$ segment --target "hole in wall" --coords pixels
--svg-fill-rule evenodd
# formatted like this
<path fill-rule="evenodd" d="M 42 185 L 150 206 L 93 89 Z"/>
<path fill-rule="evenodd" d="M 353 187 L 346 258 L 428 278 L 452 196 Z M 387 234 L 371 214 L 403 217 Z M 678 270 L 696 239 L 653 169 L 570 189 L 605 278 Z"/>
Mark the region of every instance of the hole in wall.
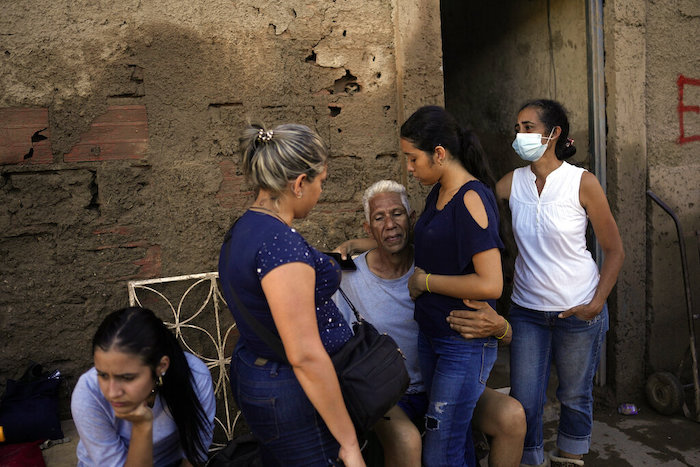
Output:
<path fill-rule="evenodd" d="M 333 87 L 332 93 L 344 93 L 353 94 L 361 91 L 361 87 L 359 83 L 357 83 L 357 77 L 351 74 L 350 70 L 346 69 L 345 75 L 335 81 Z"/>
<path fill-rule="evenodd" d="M 341 107 L 338 105 L 334 104 L 330 104 L 328 107 L 330 111 L 330 116 L 333 117 L 334 117 L 340 114 L 341 110 Z"/>

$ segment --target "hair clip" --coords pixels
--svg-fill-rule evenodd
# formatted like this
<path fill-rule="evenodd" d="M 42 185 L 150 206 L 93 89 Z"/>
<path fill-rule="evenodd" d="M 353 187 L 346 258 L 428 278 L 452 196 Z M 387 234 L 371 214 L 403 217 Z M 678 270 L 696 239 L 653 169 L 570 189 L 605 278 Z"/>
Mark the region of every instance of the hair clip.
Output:
<path fill-rule="evenodd" d="M 574 143 L 574 139 L 570 138 L 567 138 L 567 143 L 566 141 L 565 147 L 568 147 L 573 146 Z"/>
<path fill-rule="evenodd" d="M 273 132 L 272 130 L 268 131 L 263 130 L 265 129 L 260 128 L 256 139 L 257 141 L 265 143 L 269 142 L 272 138 L 273 136 Z"/>

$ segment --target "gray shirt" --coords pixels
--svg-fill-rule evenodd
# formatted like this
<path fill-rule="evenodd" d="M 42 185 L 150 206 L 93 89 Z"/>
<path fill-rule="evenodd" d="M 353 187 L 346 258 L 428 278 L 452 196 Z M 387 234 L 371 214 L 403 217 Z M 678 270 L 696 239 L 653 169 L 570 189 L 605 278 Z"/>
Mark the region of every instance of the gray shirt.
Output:
<path fill-rule="evenodd" d="M 405 275 L 396 279 L 384 279 L 371 272 L 366 261 L 367 252 L 354 259 L 357 271 L 343 271 L 341 287 L 363 318 L 374 325 L 379 332 L 389 334 L 397 343 L 406 357 L 406 365 L 410 378 L 410 383 L 407 393 L 416 393 L 425 391 L 418 362 L 417 346 L 418 325 L 414 318 L 414 303 L 410 298 L 408 288 L 408 280 L 414 270 L 413 264 Z M 336 293 L 333 298 L 348 323 L 355 322 L 354 314 L 345 300 L 340 294 Z"/>

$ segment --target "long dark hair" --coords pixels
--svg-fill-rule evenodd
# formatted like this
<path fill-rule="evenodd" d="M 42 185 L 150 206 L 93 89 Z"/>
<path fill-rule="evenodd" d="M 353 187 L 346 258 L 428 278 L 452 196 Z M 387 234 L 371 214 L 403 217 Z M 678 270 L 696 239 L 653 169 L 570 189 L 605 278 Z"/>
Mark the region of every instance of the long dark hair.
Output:
<path fill-rule="evenodd" d="M 561 133 L 556 143 L 555 150 L 556 157 L 560 160 L 564 160 L 570 158 L 576 153 L 576 149 L 573 144 L 573 140 L 568 139 L 570 128 L 566 109 L 557 101 L 546 99 L 538 99 L 529 101 L 522 105 L 519 111 L 529 107 L 535 108 L 541 120 L 545 126 L 546 132 L 548 135 L 556 125 L 561 128 Z"/>
<path fill-rule="evenodd" d="M 419 150 L 432 154 L 437 146 L 441 146 L 448 150 L 452 156 L 457 158 L 463 167 L 474 176 L 488 186 L 495 192 L 495 179 L 491 171 L 486 154 L 476 134 L 472 131 L 461 126 L 453 116 L 443 108 L 439 106 L 425 106 L 420 108 L 409 117 L 401 127 L 400 136 L 409 141 Z"/>
<path fill-rule="evenodd" d="M 208 448 L 200 437 L 200 433 L 205 432 L 208 424 L 207 417 L 196 393 L 189 364 L 183 351 L 172 332 L 167 329 L 164 324 L 152 311 L 138 307 L 129 307 L 110 313 L 99 326 L 94 336 L 92 344 L 93 353 L 98 348 L 106 352 L 111 349 L 138 356 L 152 369 L 154 380 L 156 376 L 155 369 L 163 356 L 169 356 L 170 364 L 158 393 L 164 400 L 177 426 L 181 445 L 188 460 L 195 466 L 205 461 Z"/>
<path fill-rule="evenodd" d="M 409 141 L 419 150 L 432 154 L 437 146 L 442 146 L 458 159 L 462 166 L 471 174 L 489 187 L 495 195 L 495 190 L 496 181 L 491 170 L 488 158 L 475 132 L 461 126 L 453 116 L 443 108 L 439 106 L 423 106 L 412 114 L 401 127 L 400 136 Z M 504 276 L 504 284 L 509 284 L 512 280 L 508 265 L 515 252 L 510 229 L 510 216 L 504 202 L 496 196 L 496 200 L 499 213 L 499 234 L 505 246 L 502 256 L 502 269 Z"/>

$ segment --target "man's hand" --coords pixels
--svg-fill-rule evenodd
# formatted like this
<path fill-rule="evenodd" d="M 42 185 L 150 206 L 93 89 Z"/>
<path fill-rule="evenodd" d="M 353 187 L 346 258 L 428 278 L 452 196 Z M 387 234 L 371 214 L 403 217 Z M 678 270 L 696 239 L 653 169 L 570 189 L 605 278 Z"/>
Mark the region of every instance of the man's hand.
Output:
<path fill-rule="evenodd" d="M 512 333 L 504 318 L 497 313 L 487 302 L 474 300 L 464 299 L 465 305 L 475 310 L 453 310 L 446 319 L 452 329 L 460 333 L 466 339 L 481 338 L 492 336 L 499 337 L 507 333 L 502 339 L 505 343 L 509 342 Z"/>
<path fill-rule="evenodd" d="M 353 255 L 362 253 L 371 249 L 376 248 L 377 244 L 373 238 L 357 238 L 345 241 L 336 247 L 333 251 L 341 254 L 341 258 L 345 260 L 349 258 Z"/>

